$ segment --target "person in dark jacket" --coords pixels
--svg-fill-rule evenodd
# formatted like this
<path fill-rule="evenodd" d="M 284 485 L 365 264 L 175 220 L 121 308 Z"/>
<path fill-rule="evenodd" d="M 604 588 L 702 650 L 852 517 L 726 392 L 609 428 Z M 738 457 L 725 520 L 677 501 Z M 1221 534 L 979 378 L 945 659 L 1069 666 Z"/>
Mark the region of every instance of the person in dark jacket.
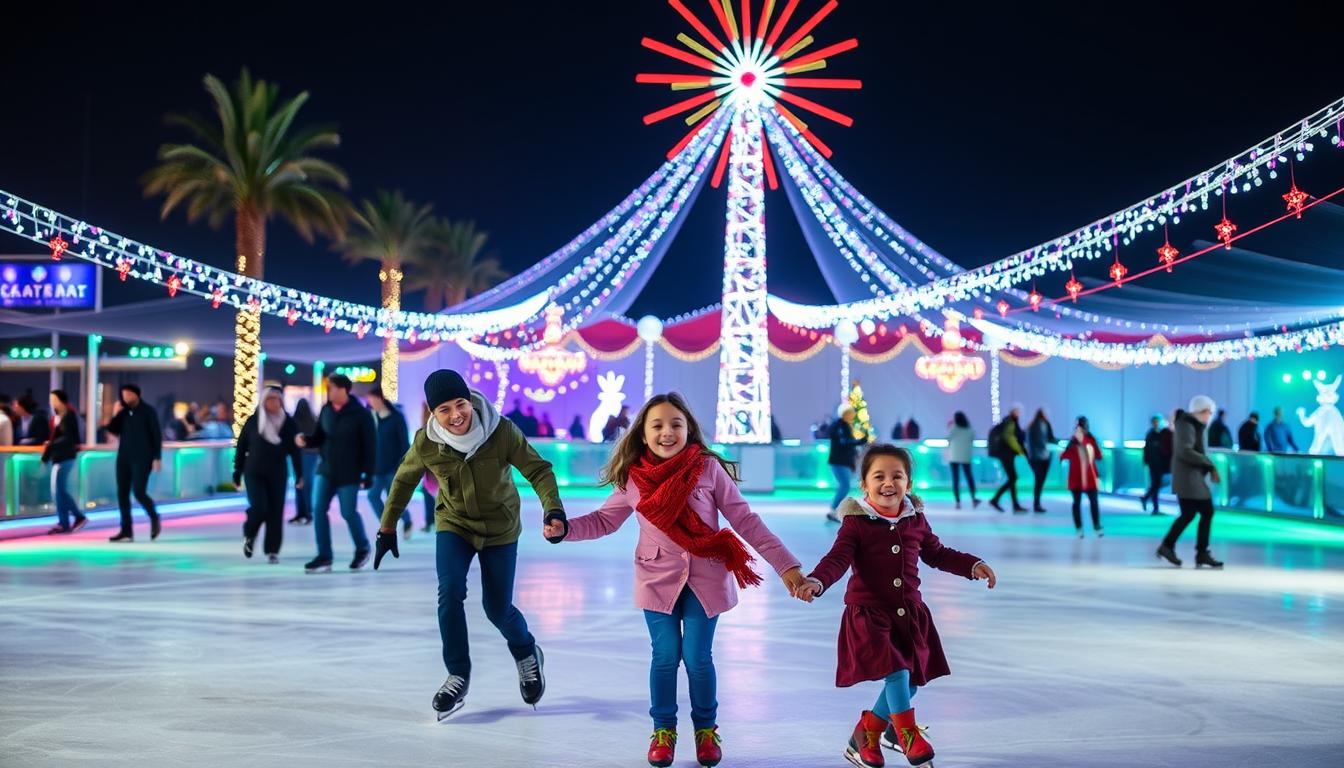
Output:
<path fill-rule="evenodd" d="M 404 415 L 396 405 L 388 402 L 381 388 L 375 387 L 369 393 L 368 397 L 370 409 L 374 418 L 377 434 L 376 460 L 372 487 L 368 493 L 368 500 L 372 508 L 375 518 L 381 518 L 384 502 L 402 458 L 410 446 L 408 426 Z M 412 533 L 412 518 L 409 509 L 403 511 L 402 520 L 403 536 L 409 539 Z"/>
<path fill-rule="evenodd" d="M 1246 452 L 1257 452 L 1261 450 L 1261 438 L 1258 426 L 1258 413 L 1252 412 L 1244 423 L 1238 429 L 1238 450 Z"/>
<path fill-rule="evenodd" d="M 1282 409 L 1276 406 L 1273 411 L 1273 419 L 1264 431 L 1264 450 L 1271 452 L 1300 452 L 1294 440 L 1291 430 L 1282 418 Z"/>
<path fill-rule="evenodd" d="M 569 440 L 580 441 L 585 438 L 585 428 L 582 419 L 576 414 L 568 429 Z"/>
<path fill-rule="evenodd" d="M 1214 512 L 1211 489 L 1206 477 L 1216 484 L 1222 481 L 1216 466 L 1207 454 L 1206 431 L 1213 418 L 1215 403 L 1210 397 L 1199 395 L 1192 399 L 1188 412 L 1180 416 L 1175 425 L 1174 450 L 1172 466 L 1172 488 L 1180 505 L 1180 516 L 1173 524 L 1156 552 L 1157 556 L 1180 568 L 1181 561 L 1175 554 L 1174 547 L 1180 535 L 1197 515 L 1200 519 L 1198 531 L 1196 567 L 1223 568 L 1223 563 L 1213 558 L 1209 551 L 1212 518 Z"/>
<path fill-rule="evenodd" d="M 13 427 L 13 436 L 14 444 L 31 446 L 44 445 L 49 439 L 51 426 L 44 410 L 40 408 L 34 399 L 27 394 L 17 400 L 15 404 L 15 417 Z"/>
<path fill-rule="evenodd" d="M 1016 487 L 1017 475 L 1015 464 L 1016 456 L 1027 455 L 1021 443 L 1023 432 L 1019 422 L 1022 409 L 1021 404 L 1013 404 L 1007 416 L 1000 422 L 997 445 L 991 439 L 989 448 L 992 456 L 1000 461 L 1007 479 L 998 489 L 989 504 L 1000 512 L 1004 511 L 998 502 L 1006 491 L 1011 494 L 1014 513 L 1024 513 L 1028 510 L 1019 503 Z"/>
<path fill-rule="evenodd" d="M 305 567 L 306 572 L 331 571 L 333 555 L 328 511 L 333 498 L 339 501 L 341 515 L 348 524 L 356 552 L 349 568 L 356 571 L 367 563 L 370 553 L 370 543 L 357 510 L 358 490 L 372 488 L 376 462 L 376 429 L 370 412 L 351 394 L 352 381 L 344 374 L 335 374 L 327 378 L 328 401 L 319 414 L 315 431 L 311 435 L 300 434 L 295 438 L 298 446 L 319 448 L 321 458 L 316 475 L 312 508 L 318 554 Z"/>
<path fill-rule="evenodd" d="M 295 516 L 287 522 L 293 525 L 306 525 L 312 523 L 312 490 L 314 486 L 316 469 L 319 459 L 319 451 L 310 447 L 301 450 L 302 479 L 304 491 L 295 494 Z M 312 434 L 317 429 L 317 419 L 307 398 L 300 398 L 296 404 L 293 417 L 298 434 Z"/>
<path fill-rule="evenodd" d="M 248 558 L 252 557 L 256 537 L 262 525 L 266 528 L 263 550 L 271 564 L 277 564 L 283 536 L 283 516 L 288 478 L 286 459 L 291 463 L 294 471 L 296 495 L 302 495 L 304 488 L 300 451 L 295 439 L 298 434 L 296 423 L 284 410 L 282 389 L 267 386 L 260 408 L 244 424 L 239 435 L 235 451 L 233 478 L 235 485 L 245 485 L 249 505 L 243 529 L 243 553 Z"/>
<path fill-rule="evenodd" d="M 1057 440 L 1045 409 L 1039 408 L 1027 429 L 1027 457 L 1034 474 L 1034 501 L 1033 510 L 1037 513 L 1045 513 L 1046 509 L 1042 506 L 1041 495 L 1052 464 L 1052 447 L 1056 444 Z"/>
<path fill-rule="evenodd" d="M 1171 427 L 1163 428 L 1161 416 L 1154 414 L 1151 419 L 1151 428 L 1145 436 L 1142 459 L 1149 472 L 1150 484 L 1141 499 L 1141 506 L 1145 511 L 1150 498 L 1153 506 L 1151 515 L 1159 515 L 1159 493 L 1165 477 L 1171 471 Z"/>
<path fill-rule="evenodd" d="M 1232 433 L 1225 420 L 1226 410 L 1219 410 L 1215 421 L 1208 426 L 1207 433 L 1208 440 L 1207 445 L 1211 448 L 1221 448 L 1230 449 L 1234 447 Z"/>
<path fill-rule="evenodd" d="M 826 519 L 837 523 L 841 522 L 838 510 L 840 505 L 848 496 L 854 475 L 857 449 L 871 441 L 871 435 L 856 434 L 854 426 L 856 413 L 852 405 L 847 400 L 838 407 L 838 419 L 831 425 L 829 433 L 830 446 L 828 462 L 836 481 L 836 489 Z"/>
<path fill-rule="evenodd" d="M 42 453 L 41 462 L 52 466 L 52 494 L 58 517 L 58 525 L 50 530 L 49 534 L 75 533 L 87 524 L 87 519 L 69 491 L 69 478 L 76 465 L 75 461 L 79 448 L 79 425 L 77 416 L 66 392 L 57 388 L 50 393 L 50 401 L 57 420 Z"/>
<path fill-rule="evenodd" d="M 119 400 L 114 405 L 114 413 L 106 428 L 108 433 L 117 437 L 116 480 L 120 517 L 120 531 L 109 539 L 114 542 L 133 542 L 133 528 L 130 504 L 132 494 L 145 511 L 151 523 L 151 540 L 157 539 L 161 531 L 161 522 L 154 502 L 147 489 L 151 473 L 159 471 L 161 460 L 162 432 L 158 418 L 152 407 L 142 401 L 140 388 L 133 384 L 126 384 L 121 387 Z"/>

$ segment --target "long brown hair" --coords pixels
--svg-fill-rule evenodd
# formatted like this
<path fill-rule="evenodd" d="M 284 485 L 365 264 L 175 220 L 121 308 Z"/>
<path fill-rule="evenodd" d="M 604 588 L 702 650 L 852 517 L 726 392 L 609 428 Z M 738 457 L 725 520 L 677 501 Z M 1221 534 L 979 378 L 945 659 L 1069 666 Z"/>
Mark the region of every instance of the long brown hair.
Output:
<path fill-rule="evenodd" d="M 861 460 L 860 483 L 861 488 L 873 462 L 879 457 L 888 457 L 895 458 L 903 464 L 906 470 L 909 487 L 906 494 L 915 508 L 920 508 L 924 507 L 922 499 L 913 493 L 913 455 L 906 448 L 886 443 L 875 443 L 866 449 Z"/>
<path fill-rule="evenodd" d="M 643 434 L 649 411 L 657 405 L 668 404 L 682 412 L 687 422 L 687 444 L 685 450 L 698 449 L 702 454 L 716 459 L 734 481 L 739 480 L 738 465 L 714 452 L 706 443 L 699 425 L 680 393 L 672 392 L 653 396 L 639 411 L 633 423 L 618 442 L 608 462 L 600 474 L 600 484 L 611 485 L 623 491 L 629 482 L 630 467 L 640 460 L 648 449 Z"/>

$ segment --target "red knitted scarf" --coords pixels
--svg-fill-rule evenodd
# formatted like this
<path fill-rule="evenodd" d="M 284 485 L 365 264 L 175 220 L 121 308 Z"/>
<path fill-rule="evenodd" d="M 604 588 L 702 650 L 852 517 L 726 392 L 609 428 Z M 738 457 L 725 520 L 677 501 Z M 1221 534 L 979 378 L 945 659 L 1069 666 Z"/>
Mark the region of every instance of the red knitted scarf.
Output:
<path fill-rule="evenodd" d="M 689 507 L 688 500 L 702 473 L 709 455 L 697 447 L 692 446 L 669 459 L 660 461 L 647 449 L 642 457 L 630 467 L 630 477 L 641 495 L 636 510 L 677 544 L 695 556 L 721 562 L 735 577 L 739 587 L 760 585 L 762 578 L 748 565 L 755 560 L 739 537 L 728 528 L 714 529 Z"/>

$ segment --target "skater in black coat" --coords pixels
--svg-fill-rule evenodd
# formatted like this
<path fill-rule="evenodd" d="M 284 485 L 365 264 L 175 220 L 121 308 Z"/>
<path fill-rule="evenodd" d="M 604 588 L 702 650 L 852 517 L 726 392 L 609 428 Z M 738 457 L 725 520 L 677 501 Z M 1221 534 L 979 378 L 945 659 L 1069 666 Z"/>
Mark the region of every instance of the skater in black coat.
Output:
<path fill-rule="evenodd" d="M 288 478 L 287 459 L 293 467 L 297 496 L 304 492 L 300 450 L 295 439 L 298 434 L 296 422 L 284 411 L 282 390 L 269 386 L 264 393 L 262 405 L 245 423 L 237 441 L 233 477 L 235 485 L 245 485 L 249 507 L 243 529 L 245 557 L 252 557 L 256 537 L 262 525 L 267 529 L 262 549 L 272 564 L 277 563 L 283 536 L 283 518 Z"/>
<path fill-rule="evenodd" d="M 132 494 L 148 515 L 151 525 L 151 540 L 157 539 L 161 531 L 160 519 L 153 499 L 149 496 L 147 488 L 151 473 L 160 470 L 162 435 L 159 420 L 153 409 L 142 401 L 140 388 L 132 383 L 121 386 L 119 401 L 114 406 L 114 415 L 106 426 L 107 433 L 118 437 L 118 448 L 116 460 L 116 480 L 120 517 L 120 531 L 109 540 L 115 542 L 129 542 L 134 540 L 130 504 Z"/>

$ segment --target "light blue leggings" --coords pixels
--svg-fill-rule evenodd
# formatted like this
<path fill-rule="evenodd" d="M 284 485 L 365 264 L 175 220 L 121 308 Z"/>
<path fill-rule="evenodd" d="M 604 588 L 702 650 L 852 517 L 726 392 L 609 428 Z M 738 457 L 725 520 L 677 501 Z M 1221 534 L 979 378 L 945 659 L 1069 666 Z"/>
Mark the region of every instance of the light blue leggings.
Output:
<path fill-rule="evenodd" d="M 884 680 L 884 686 L 871 710 L 874 715 L 885 720 L 889 719 L 892 714 L 898 714 L 911 709 L 912 701 L 918 687 L 911 684 L 909 670 L 899 670 L 887 676 Z"/>

